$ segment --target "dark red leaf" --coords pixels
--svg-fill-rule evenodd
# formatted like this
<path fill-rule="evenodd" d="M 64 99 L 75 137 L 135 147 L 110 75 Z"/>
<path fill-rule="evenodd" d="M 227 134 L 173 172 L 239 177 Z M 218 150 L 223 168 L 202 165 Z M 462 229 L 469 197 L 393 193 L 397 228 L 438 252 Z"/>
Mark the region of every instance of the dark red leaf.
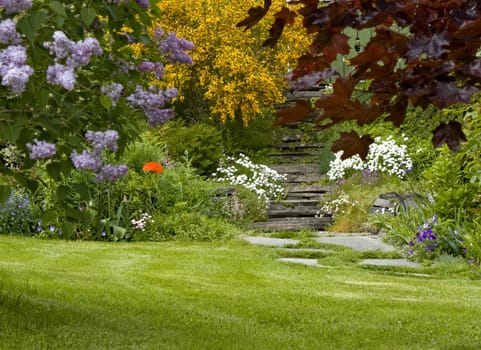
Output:
<path fill-rule="evenodd" d="M 472 94 L 479 90 L 473 86 L 458 87 L 454 82 L 436 82 L 435 94 L 436 93 L 433 99 L 437 106 L 444 107 L 460 102 L 469 103 L 471 98 Z"/>
<path fill-rule="evenodd" d="M 452 121 L 446 124 L 444 122 L 433 131 L 433 135 L 432 142 L 435 147 L 439 147 L 443 144 L 446 143 L 450 149 L 454 151 L 458 150 L 461 143 L 466 141 L 466 138 L 462 130 L 462 125 L 458 122 Z"/>
<path fill-rule="evenodd" d="M 418 58 L 422 54 L 424 53 L 433 58 L 438 58 L 442 55 L 447 52 L 446 48 L 449 44 L 446 33 L 439 34 L 435 34 L 431 37 L 424 36 L 411 40 L 408 45 L 409 49 L 407 55 L 408 60 L 411 61 Z"/>
<path fill-rule="evenodd" d="M 275 20 L 269 31 L 270 33 L 270 38 L 266 40 L 263 44 L 264 47 L 273 47 L 277 43 L 280 38 L 286 24 L 292 25 L 295 21 L 296 13 L 292 11 L 285 7 L 283 7 L 280 11 L 275 14 Z"/>
<path fill-rule="evenodd" d="M 265 16 L 269 9 L 271 5 L 272 0 L 264 0 L 264 5 L 263 7 L 259 6 L 250 8 L 248 11 L 248 17 L 247 17 L 243 20 L 241 22 L 237 23 L 237 27 L 241 27 L 246 26 L 245 30 L 247 30 L 254 26 L 256 24 Z"/>
<path fill-rule="evenodd" d="M 304 118 L 313 111 L 313 109 L 310 102 L 305 100 L 297 100 L 295 106 L 290 108 L 286 108 L 281 110 L 277 112 L 276 117 L 275 125 L 284 125 L 296 122 Z"/>
<path fill-rule="evenodd" d="M 469 39 L 479 37 L 481 34 L 481 18 L 476 18 L 476 19 L 464 21 L 462 25 L 458 28 L 460 29 L 454 33 L 454 37 L 462 39 Z"/>
<path fill-rule="evenodd" d="M 394 104 L 389 107 L 388 111 L 389 115 L 386 119 L 387 121 L 391 121 L 395 126 L 399 127 L 403 122 L 406 116 L 406 112 L 408 105 L 408 99 L 407 97 L 403 97 L 399 99 L 394 103 Z"/>
<path fill-rule="evenodd" d="M 338 54 L 345 55 L 349 54 L 350 48 L 348 44 L 349 37 L 343 34 L 335 33 L 330 37 L 330 41 L 328 45 L 322 51 L 327 61 L 331 62 L 335 60 Z"/>
<path fill-rule="evenodd" d="M 350 132 L 345 132 L 341 133 L 340 139 L 333 143 L 331 149 L 333 152 L 344 151 L 340 159 L 346 159 L 356 154 L 357 154 L 362 158 L 360 159 L 365 159 L 369 150 L 369 145 L 375 141 L 368 134 L 361 137 L 358 136 L 356 132 L 352 131 Z"/>

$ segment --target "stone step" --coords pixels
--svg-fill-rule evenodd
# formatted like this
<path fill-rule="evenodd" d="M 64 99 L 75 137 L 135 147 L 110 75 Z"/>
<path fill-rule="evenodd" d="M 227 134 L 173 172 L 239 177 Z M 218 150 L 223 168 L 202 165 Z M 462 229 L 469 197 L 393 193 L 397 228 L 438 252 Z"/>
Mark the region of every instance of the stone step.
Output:
<path fill-rule="evenodd" d="M 305 174 L 309 173 L 320 174 L 320 165 L 316 163 L 308 163 L 304 164 L 277 164 L 269 165 L 269 167 L 275 170 L 280 173 L 285 174 Z"/>
<path fill-rule="evenodd" d="M 271 218 L 279 218 L 300 217 L 312 217 L 317 216 L 315 215 L 319 213 L 319 209 L 310 207 L 300 206 L 298 206 L 294 208 L 278 209 L 272 210 L 268 210 L 268 217 Z"/>
<path fill-rule="evenodd" d="M 262 231 L 299 231 L 304 229 L 323 230 L 327 228 L 333 221 L 333 217 L 324 217 L 320 218 L 312 217 L 289 217 L 285 218 L 272 218 L 268 221 L 264 222 L 256 222 L 248 225 L 249 230 L 250 229 Z"/>
<path fill-rule="evenodd" d="M 307 198 L 315 196 L 322 196 L 323 194 L 334 191 L 335 185 L 308 185 L 306 184 L 304 185 L 295 184 L 288 187 L 288 191 L 290 196 L 295 197 L 305 197 Z"/>
<path fill-rule="evenodd" d="M 323 146 L 322 144 L 314 143 L 308 143 L 290 142 L 286 142 L 284 143 L 275 145 L 272 147 L 282 150 L 294 150 L 292 149 L 299 150 L 318 150 L 324 147 Z"/>

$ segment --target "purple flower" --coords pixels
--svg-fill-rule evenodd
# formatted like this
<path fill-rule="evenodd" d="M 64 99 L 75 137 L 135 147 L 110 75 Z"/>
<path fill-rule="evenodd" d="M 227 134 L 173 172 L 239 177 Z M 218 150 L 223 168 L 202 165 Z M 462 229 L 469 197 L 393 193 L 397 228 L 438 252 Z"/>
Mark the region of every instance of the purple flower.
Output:
<path fill-rule="evenodd" d="M 164 32 L 162 28 L 159 26 L 155 28 L 154 28 L 153 32 L 153 36 L 156 41 L 160 41 L 160 39 L 164 36 Z"/>
<path fill-rule="evenodd" d="M 5 14 L 9 15 L 24 10 L 28 9 L 32 7 L 32 0 L 0 0 L 0 7 L 3 7 L 5 10 Z"/>
<path fill-rule="evenodd" d="M 165 39 L 160 42 L 158 47 L 159 51 L 165 55 L 167 60 L 173 63 L 177 63 L 192 64 L 193 62 L 191 57 L 183 51 L 194 49 L 194 45 L 192 42 L 182 38 L 178 38 L 175 32 L 170 32 Z"/>
<path fill-rule="evenodd" d="M 155 127 L 165 123 L 166 122 L 174 117 L 174 110 L 170 108 L 165 108 L 167 109 L 157 109 L 146 111 L 145 113 L 147 117 L 149 125 L 152 127 Z"/>
<path fill-rule="evenodd" d="M 0 22 L 0 43 L 5 44 L 17 44 L 21 42 L 20 37 L 16 30 L 16 23 L 11 19 L 6 19 Z"/>
<path fill-rule="evenodd" d="M 85 40 L 76 42 L 73 46 L 71 52 L 71 56 L 67 60 L 67 65 L 72 67 L 83 66 L 87 65 L 90 61 L 91 56 L 94 55 L 98 56 L 102 55 L 103 51 L 97 39 L 93 38 L 86 38 Z"/>
<path fill-rule="evenodd" d="M 25 64 L 27 59 L 26 50 L 24 46 L 14 46 L 12 45 L 0 51 L 0 75 L 3 77 L 2 82 L 2 86 L 9 86 L 13 94 L 19 94 L 23 92 L 30 76 L 32 75 L 34 71 L 30 66 Z"/>
<path fill-rule="evenodd" d="M 22 46 L 18 45 L 12 45 L 0 51 L 0 75 L 4 69 L 8 69 L 13 66 L 21 66 L 25 64 L 27 59 L 26 48 Z"/>
<path fill-rule="evenodd" d="M 101 169 L 102 165 L 102 158 L 100 152 L 94 152 L 87 150 L 81 151 L 83 152 L 79 155 L 75 150 L 71 153 L 70 157 L 73 163 L 75 168 L 79 170 L 90 170 L 97 171 Z"/>
<path fill-rule="evenodd" d="M 50 54 L 54 55 L 58 59 L 62 59 L 68 57 L 72 52 L 75 42 L 71 41 L 62 31 L 55 31 L 53 35 L 53 42 L 45 42 L 43 47 L 49 48 Z"/>
<path fill-rule="evenodd" d="M 94 146 L 94 150 L 101 151 L 105 149 L 108 149 L 113 152 L 116 152 L 118 148 L 117 142 L 119 137 L 118 132 L 114 130 L 108 130 L 104 132 L 98 131 L 100 132 L 87 131 L 85 135 L 86 140 L 90 142 Z"/>
<path fill-rule="evenodd" d="M 146 61 L 141 63 L 140 63 L 137 68 L 140 72 L 152 72 L 155 76 L 157 79 L 161 79 L 163 75 L 163 66 L 161 63 Z"/>
<path fill-rule="evenodd" d="M 114 165 L 108 164 L 104 166 L 103 166 L 98 174 L 97 173 L 96 180 L 97 182 L 106 181 L 104 180 L 110 181 L 114 181 L 126 175 L 128 171 L 129 168 L 125 165 Z"/>
<path fill-rule="evenodd" d="M 76 79 L 74 73 L 74 69 L 79 66 L 83 66 L 88 64 L 92 55 L 100 55 L 104 52 L 96 38 L 87 38 L 82 41 L 74 42 L 67 37 L 62 31 L 55 31 L 53 35 L 53 42 L 44 42 L 44 46 L 49 49 L 51 55 L 55 55 L 55 65 L 47 67 L 47 80 L 49 83 L 59 85 L 68 90 L 73 90 Z M 64 64 L 60 64 L 59 60 L 66 59 Z"/>
<path fill-rule="evenodd" d="M 105 85 L 101 87 L 101 92 L 110 97 L 112 101 L 112 106 L 116 106 L 117 103 L 122 93 L 124 88 L 122 84 L 116 83 L 110 83 L 112 84 Z"/>
<path fill-rule="evenodd" d="M 135 93 L 127 97 L 128 104 L 132 107 L 139 107 L 147 117 L 148 121 L 151 126 L 157 126 L 172 118 L 174 115 L 172 110 L 168 108 L 164 108 L 165 104 L 171 101 L 178 93 L 177 89 L 173 88 L 163 91 L 153 86 L 149 87 L 149 91 L 145 91 L 141 86 L 137 86 Z"/>
<path fill-rule="evenodd" d="M 76 80 L 74 69 L 71 67 L 56 63 L 56 64 L 47 68 L 47 75 L 46 79 L 48 83 L 61 86 L 67 90 L 73 90 Z"/>
<path fill-rule="evenodd" d="M 2 85 L 10 87 L 11 92 L 16 95 L 20 94 L 24 91 L 29 78 L 33 73 L 33 69 L 27 65 L 22 65 L 24 66 L 14 67 L 8 70 L 3 76 L 2 81 Z"/>
<path fill-rule="evenodd" d="M 44 159 L 52 157 L 56 152 L 56 148 L 55 144 L 49 143 L 44 141 L 40 141 L 36 139 L 33 140 L 34 144 L 29 143 L 25 146 L 30 150 L 30 154 L 29 157 L 34 160 Z"/>
<path fill-rule="evenodd" d="M 149 0 L 136 0 L 137 5 L 141 8 L 146 9 L 148 9 L 150 6 Z"/>

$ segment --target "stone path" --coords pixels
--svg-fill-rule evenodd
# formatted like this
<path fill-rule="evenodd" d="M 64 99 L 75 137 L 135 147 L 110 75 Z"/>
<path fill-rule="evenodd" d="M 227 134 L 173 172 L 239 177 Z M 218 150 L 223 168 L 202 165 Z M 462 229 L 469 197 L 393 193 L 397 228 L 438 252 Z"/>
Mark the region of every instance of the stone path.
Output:
<path fill-rule="evenodd" d="M 285 186 L 287 191 L 287 197 L 278 202 L 271 203 L 267 211 L 267 220 L 263 222 L 256 222 L 247 227 L 259 231 L 299 231 L 304 229 L 325 230 L 332 222 L 332 217 L 327 213 L 320 218 L 315 215 L 322 210 L 319 205 L 322 196 L 332 190 L 332 186 L 320 185 L 322 178 L 319 157 L 325 146 L 317 141 L 317 128 L 313 120 L 305 120 L 301 122 L 290 124 L 283 128 L 278 138 L 278 142 L 270 147 L 269 156 L 271 160 L 269 167 L 286 176 Z"/>
<path fill-rule="evenodd" d="M 317 237 L 312 238 L 317 242 L 336 246 L 343 246 L 357 251 L 364 252 L 372 251 L 391 252 L 396 251 L 396 248 L 383 242 L 378 238 L 362 235 L 350 235 L 346 234 L 339 236 L 326 236 L 326 232 L 320 232 Z M 335 252 L 328 249 L 315 249 L 311 248 L 307 249 L 291 247 L 300 243 L 299 240 L 287 238 L 274 238 L 259 236 L 244 236 L 243 239 L 252 244 L 270 247 L 284 248 L 291 252 L 307 252 L 329 254 Z M 400 258 L 392 259 L 364 259 L 357 263 L 360 265 L 385 266 L 392 266 L 416 268 L 421 266 L 419 263 Z M 314 258 L 299 258 L 289 257 L 287 258 L 279 258 L 278 261 L 288 263 L 292 263 L 310 266 L 323 266 Z"/>

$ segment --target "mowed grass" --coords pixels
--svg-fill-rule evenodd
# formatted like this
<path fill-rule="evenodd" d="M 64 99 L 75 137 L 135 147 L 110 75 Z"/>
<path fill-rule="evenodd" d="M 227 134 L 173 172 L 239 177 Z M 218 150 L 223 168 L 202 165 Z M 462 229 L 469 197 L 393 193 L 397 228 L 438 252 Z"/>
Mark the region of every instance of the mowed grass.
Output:
<path fill-rule="evenodd" d="M 274 251 L 235 240 L 227 243 L 112 243 L 52 241 L 0 236 L 0 349 L 338 349 L 479 349 L 481 345 L 481 282 L 462 277 L 421 277 L 367 270 L 354 266 L 324 268 L 300 266 L 276 262 Z"/>

